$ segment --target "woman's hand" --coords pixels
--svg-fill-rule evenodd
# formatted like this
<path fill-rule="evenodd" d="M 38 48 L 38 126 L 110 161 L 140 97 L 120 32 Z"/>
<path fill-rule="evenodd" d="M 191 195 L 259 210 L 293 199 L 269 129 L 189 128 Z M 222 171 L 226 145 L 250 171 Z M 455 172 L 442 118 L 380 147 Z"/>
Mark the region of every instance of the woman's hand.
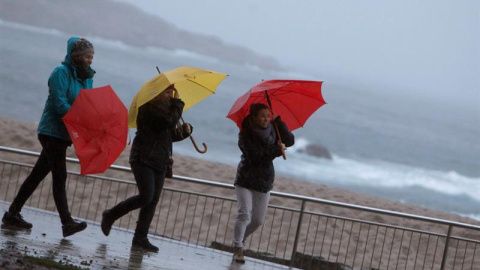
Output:
<path fill-rule="evenodd" d="M 184 123 L 182 126 L 183 129 L 186 133 L 191 134 L 193 131 L 193 126 L 192 128 L 191 124 L 187 123 Z"/>
<path fill-rule="evenodd" d="M 274 121 L 278 116 L 279 115 L 275 114 L 275 111 L 274 113 L 272 109 L 271 114 L 271 121 Z"/>
<path fill-rule="evenodd" d="M 173 98 L 178 99 L 179 99 L 179 95 L 178 90 L 174 87 L 173 86 L 173 91 L 174 95 Z"/>

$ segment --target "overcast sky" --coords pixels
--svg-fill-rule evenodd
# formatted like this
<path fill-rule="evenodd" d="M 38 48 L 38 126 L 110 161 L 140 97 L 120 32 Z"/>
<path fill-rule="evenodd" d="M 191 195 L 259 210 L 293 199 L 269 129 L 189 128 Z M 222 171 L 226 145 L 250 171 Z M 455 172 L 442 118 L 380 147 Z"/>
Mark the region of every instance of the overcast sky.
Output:
<path fill-rule="evenodd" d="M 239 1 L 219 0 L 120 0 L 133 4 L 170 22 L 180 28 L 198 33 L 216 36 L 228 43 L 243 45 L 257 52 L 275 57 L 281 64 L 293 67 L 300 72 L 333 82 L 352 82 L 367 87 L 409 92 L 439 98 L 444 101 L 454 99 L 472 107 L 480 104 L 480 0 L 370 0 L 366 1 L 350 0 L 325 1 L 319 0 L 288 1 L 284 0 L 245 0 Z"/>

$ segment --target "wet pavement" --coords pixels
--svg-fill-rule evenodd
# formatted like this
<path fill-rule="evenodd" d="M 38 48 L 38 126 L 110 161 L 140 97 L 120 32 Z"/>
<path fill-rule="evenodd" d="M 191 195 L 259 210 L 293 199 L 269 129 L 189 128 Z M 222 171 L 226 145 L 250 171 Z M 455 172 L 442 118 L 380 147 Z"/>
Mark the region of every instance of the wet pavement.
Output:
<path fill-rule="evenodd" d="M 154 236 L 149 237 L 151 242 L 160 248 L 159 253 L 145 252 L 131 247 L 132 231 L 123 230 L 113 227 L 108 238 L 102 234 L 99 224 L 87 221 L 88 225 L 86 230 L 67 238 L 63 238 L 58 214 L 33 208 L 25 207 L 21 212 L 26 221 L 33 222 L 33 228 L 29 230 L 19 230 L 1 225 L 0 249 L 21 251 L 25 255 L 37 257 L 47 257 L 63 264 L 70 264 L 85 269 L 149 269 L 208 270 L 224 269 L 231 270 L 260 270 L 293 269 L 288 267 L 267 262 L 247 257 L 244 265 L 232 263 L 232 254 L 229 253 Z M 1 217 L 8 208 L 9 204 L 0 200 L 0 209 Z"/>

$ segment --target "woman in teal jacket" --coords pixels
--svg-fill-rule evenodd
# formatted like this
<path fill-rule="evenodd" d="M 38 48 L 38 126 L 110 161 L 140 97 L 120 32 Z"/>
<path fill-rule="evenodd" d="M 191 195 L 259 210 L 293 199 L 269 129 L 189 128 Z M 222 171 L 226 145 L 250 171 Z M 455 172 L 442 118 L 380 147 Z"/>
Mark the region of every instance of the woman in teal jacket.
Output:
<path fill-rule="evenodd" d="M 52 187 L 54 200 L 61 220 L 63 236 L 66 237 L 83 230 L 88 226 L 85 222 L 77 222 L 73 220 L 69 211 L 65 186 L 67 177 L 66 164 L 66 150 L 72 143 L 62 118 L 68 111 L 79 93 L 81 89 L 92 89 L 95 71 L 90 67 L 93 61 L 94 51 L 93 45 L 88 40 L 77 37 L 71 37 L 68 41 L 67 54 L 62 64 L 54 69 L 50 76 L 48 81 L 49 93 L 38 128 L 38 138 L 42 146 L 42 151 L 33 169 L 22 185 L 17 195 L 8 210 L 2 218 L 2 222 L 6 225 L 27 229 L 31 228 L 32 224 L 24 220 L 20 214 L 22 207 L 48 173 L 52 172 Z"/>

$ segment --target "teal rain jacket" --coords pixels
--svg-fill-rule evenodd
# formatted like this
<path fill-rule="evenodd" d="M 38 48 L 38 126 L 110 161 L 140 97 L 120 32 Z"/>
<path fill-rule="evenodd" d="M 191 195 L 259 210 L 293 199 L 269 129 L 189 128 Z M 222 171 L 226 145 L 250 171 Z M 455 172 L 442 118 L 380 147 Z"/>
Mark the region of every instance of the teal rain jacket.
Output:
<path fill-rule="evenodd" d="M 69 134 L 62 120 L 62 118 L 68 111 L 79 93 L 81 89 L 91 89 L 93 86 L 93 80 L 91 79 L 82 80 L 77 77 L 77 71 L 71 59 L 71 52 L 74 42 L 80 38 L 78 37 L 71 37 L 68 41 L 67 54 L 61 65 L 56 67 L 51 74 L 48 80 L 49 93 L 39 124 L 37 132 L 40 134 L 54 137 L 68 141 L 71 141 Z"/>

